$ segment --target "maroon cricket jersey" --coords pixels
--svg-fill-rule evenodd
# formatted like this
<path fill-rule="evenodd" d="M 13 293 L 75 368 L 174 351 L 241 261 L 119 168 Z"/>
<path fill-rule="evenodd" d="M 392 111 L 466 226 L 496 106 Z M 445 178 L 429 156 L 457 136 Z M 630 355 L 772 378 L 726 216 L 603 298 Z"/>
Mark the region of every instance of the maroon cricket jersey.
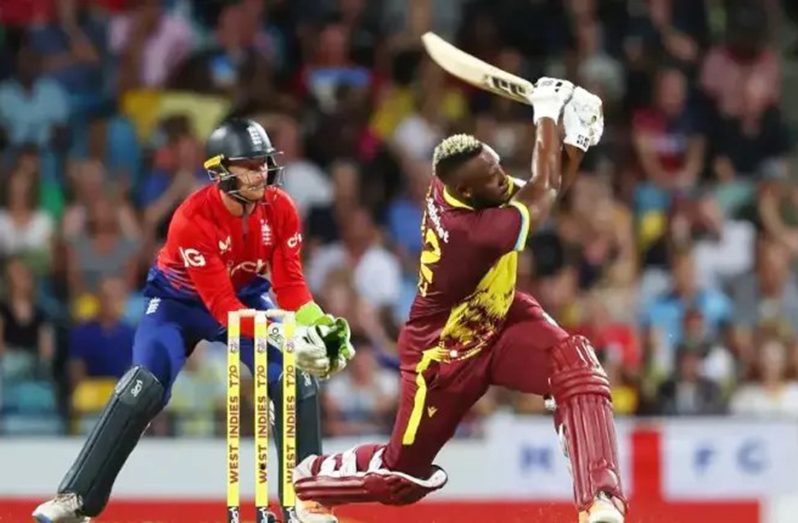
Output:
<path fill-rule="evenodd" d="M 477 210 L 458 200 L 448 192 L 440 180 L 433 178 L 425 202 L 425 209 L 421 230 L 423 245 L 420 261 L 418 291 L 401 336 L 402 348 L 417 351 L 436 349 L 434 359 L 460 359 L 473 355 L 491 343 L 501 327 L 514 296 L 517 266 L 517 252 L 524 248 L 530 225 L 529 210 L 523 205 L 514 201 L 500 207 Z"/>

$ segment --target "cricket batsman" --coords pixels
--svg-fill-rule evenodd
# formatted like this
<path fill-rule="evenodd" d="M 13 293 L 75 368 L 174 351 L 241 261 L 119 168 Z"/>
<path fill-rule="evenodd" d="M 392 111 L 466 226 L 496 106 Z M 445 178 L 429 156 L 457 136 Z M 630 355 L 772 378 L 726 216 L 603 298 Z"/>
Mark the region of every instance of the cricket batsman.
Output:
<path fill-rule="evenodd" d="M 340 454 L 308 457 L 297 466 L 294 477 L 297 496 L 329 506 L 359 502 L 379 502 L 396 506 L 413 503 L 446 484 L 447 474 L 432 462 L 442 447 L 453 435 L 460 420 L 492 384 L 547 397 L 554 412 L 555 427 L 569 459 L 580 523 L 623 523 L 626 507 L 619 470 L 609 382 L 587 338 L 569 335 L 541 307 L 532 296 L 515 291 L 517 252 L 524 248 L 529 230 L 545 221 L 557 197 L 572 180 L 588 146 L 597 144 L 604 129 L 600 99 L 565 80 L 541 78 L 528 98 L 534 107 L 535 139 L 530 181 L 521 187 L 505 173 L 494 150 L 472 136 L 460 134 L 446 138 L 436 147 L 433 157 L 434 176 L 427 194 L 422 229 L 423 247 L 417 293 L 409 317 L 400 334 L 401 394 L 397 419 L 388 445 L 363 444 Z M 564 138 L 559 123 L 562 116 Z"/>
<path fill-rule="evenodd" d="M 32 516 L 41 523 L 87 522 L 104 510 L 117 475 L 147 426 L 169 401 L 171 386 L 199 341 L 225 341 L 228 312 L 243 309 L 276 309 L 268 294 L 271 289 L 281 310 L 295 311 L 297 334 L 295 341 L 297 375 L 297 459 L 321 452 L 317 382 L 313 376 L 325 378 L 342 369 L 353 355 L 347 321 L 325 314 L 313 299 L 304 280 L 300 257 L 302 238 L 297 210 L 289 196 L 278 187 L 281 170 L 276 151 L 262 126 L 251 120 L 230 120 L 213 131 L 208 140 L 205 167 L 214 183 L 192 193 L 176 210 L 169 227 L 167 239 L 149 273 L 144 291 L 150 301 L 134 338 L 132 367 L 121 379 L 78 456 L 60 484 L 57 496 L 36 508 Z M 295 508 L 284 515 L 287 521 L 334 523 L 338 521 L 323 505 L 298 500 Z M 282 354 L 271 342 L 269 346 L 269 394 L 276 409 L 280 409 Z M 252 371 L 254 322 L 248 318 L 241 320 L 241 359 Z M 277 422 L 276 436 L 278 452 L 280 428 Z M 283 419 L 278 411 L 274 419 Z"/>

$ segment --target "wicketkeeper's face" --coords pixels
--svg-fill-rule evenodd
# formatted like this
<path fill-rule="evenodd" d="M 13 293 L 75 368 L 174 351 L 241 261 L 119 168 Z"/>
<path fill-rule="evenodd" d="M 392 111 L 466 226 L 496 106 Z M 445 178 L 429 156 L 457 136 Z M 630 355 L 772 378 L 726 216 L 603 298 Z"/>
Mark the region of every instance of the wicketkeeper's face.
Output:
<path fill-rule="evenodd" d="M 510 181 L 500 164 L 498 155 L 491 148 L 487 148 L 479 155 L 473 158 L 461 167 L 460 175 L 460 192 L 468 198 L 471 205 L 476 208 L 496 207 L 502 205 L 508 200 L 511 189 Z"/>
<path fill-rule="evenodd" d="M 239 185 L 239 194 L 248 200 L 255 201 L 262 198 L 266 189 L 268 169 L 266 159 L 252 159 L 248 160 L 238 160 L 227 168 L 237 178 Z"/>

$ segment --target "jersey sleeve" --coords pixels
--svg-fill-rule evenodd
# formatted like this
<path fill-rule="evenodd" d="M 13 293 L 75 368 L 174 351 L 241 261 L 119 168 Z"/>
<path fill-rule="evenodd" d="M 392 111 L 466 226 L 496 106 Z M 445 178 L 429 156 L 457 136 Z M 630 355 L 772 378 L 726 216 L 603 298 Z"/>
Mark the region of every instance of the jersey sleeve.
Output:
<path fill-rule="evenodd" d="M 527 207 L 517 201 L 511 201 L 505 206 L 474 211 L 468 215 L 467 229 L 470 243 L 476 248 L 498 256 L 514 251 L 520 251 L 524 249 L 530 226 L 530 214 Z"/>
<path fill-rule="evenodd" d="M 273 252 L 271 261 L 272 283 L 279 307 L 286 310 L 296 310 L 313 299 L 304 277 L 301 259 L 301 249 L 302 241 L 301 224 L 297 209 L 288 195 L 279 191 L 276 203 L 278 214 L 278 228 L 276 232 L 277 244 Z"/>
<path fill-rule="evenodd" d="M 223 326 L 227 326 L 229 312 L 247 308 L 236 296 L 233 285 L 225 265 L 218 253 L 214 248 L 214 244 L 208 231 L 212 230 L 213 225 L 204 223 L 196 224 L 183 221 L 169 234 L 174 234 L 174 239 L 180 256 L 189 277 L 204 304 L 213 317 Z M 254 333 L 254 326 L 251 320 L 244 319 L 241 323 L 241 331 L 246 336 L 252 337 Z"/>

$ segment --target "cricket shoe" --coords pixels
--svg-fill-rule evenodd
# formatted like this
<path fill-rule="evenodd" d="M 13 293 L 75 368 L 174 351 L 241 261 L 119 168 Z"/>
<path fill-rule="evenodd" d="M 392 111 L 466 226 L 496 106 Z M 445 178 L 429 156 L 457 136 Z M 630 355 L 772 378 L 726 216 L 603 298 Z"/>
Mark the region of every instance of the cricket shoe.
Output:
<path fill-rule="evenodd" d="M 579 517 L 579 523 L 624 523 L 624 509 L 621 501 L 611 497 L 602 492 L 597 495 L 589 508 L 585 511 L 580 512 Z"/>
<path fill-rule="evenodd" d="M 76 493 L 61 493 L 54 498 L 38 506 L 31 515 L 37 523 L 90 523 L 90 518 L 81 514 L 82 500 Z"/>
<path fill-rule="evenodd" d="M 301 500 L 297 497 L 295 507 L 295 515 L 297 519 L 287 520 L 293 523 L 338 523 L 338 518 L 332 514 L 332 509 L 318 502 L 310 500 Z"/>

